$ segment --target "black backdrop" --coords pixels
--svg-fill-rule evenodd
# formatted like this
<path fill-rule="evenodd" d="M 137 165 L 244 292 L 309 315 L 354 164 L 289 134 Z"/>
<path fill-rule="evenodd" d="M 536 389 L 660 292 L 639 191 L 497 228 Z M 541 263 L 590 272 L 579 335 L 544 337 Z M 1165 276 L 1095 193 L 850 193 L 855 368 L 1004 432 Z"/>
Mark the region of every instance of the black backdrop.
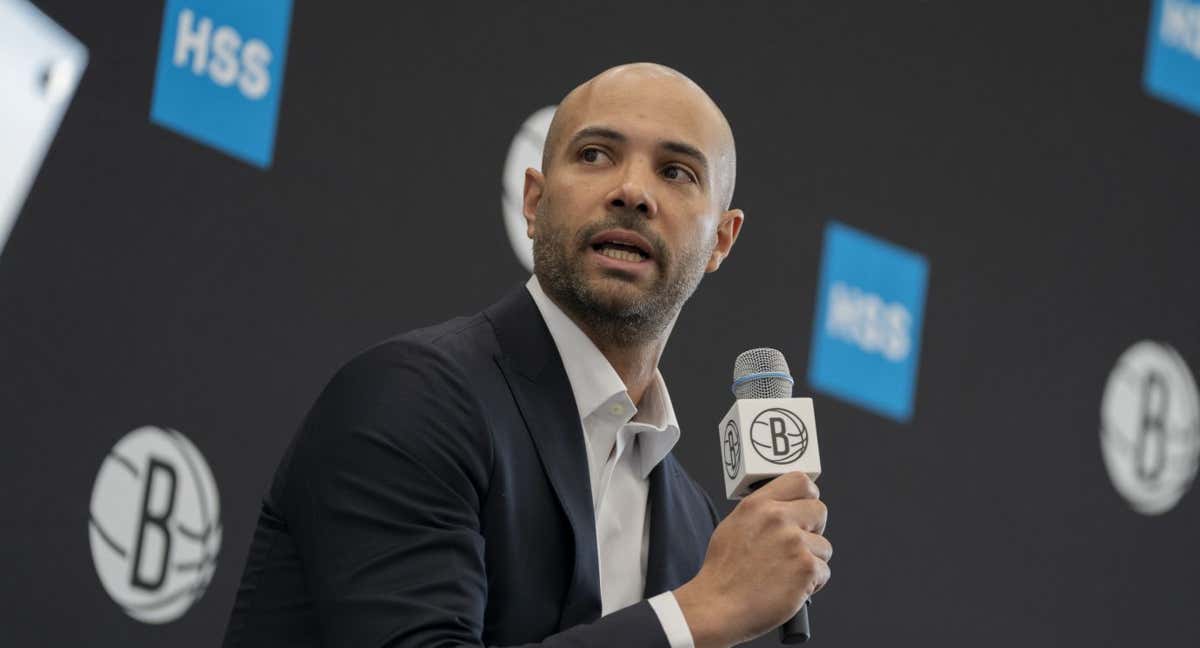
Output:
<path fill-rule="evenodd" d="M 813 610 L 818 645 L 1188 645 L 1200 596 L 1200 496 L 1188 495 L 1165 516 L 1140 516 L 1114 491 L 1101 459 L 1098 438 L 1100 397 L 1117 355 L 1140 338 L 1167 340 L 1193 367 L 1200 366 L 1200 304 L 1195 291 L 1200 118 L 1146 96 L 1141 86 L 1148 2 L 929 2 L 295 3 L 274 164 L 264 172 L 148 122 L 163 4 L 43 1 L 37 5 L 90 48 L 90 64 L 0 261 L 0 427 L 8 438 L 0 462 L 5 504 L 0 645 L 212 646 L 222 635 L 260 502 L 280 452 L 325 379 L 350 355 L 384 336 L 480 308 L 526 277 L 505 236 L 499 204 L 499 175 L 513 134 L 526 117 L 604 67 L 631 60 L 656 60 L 689 73 L 723 105 L 738 138 L 741 165 L 735 204 L 748 211 L 746 226 L 729 264 L 705 281 L 679 321 L 662 363 L 684 432 L 676 454 L 724 507 L 715 424 L 728 406 L 727 378 L 734 355 L 748 346 L 777 345 L 800 376 L 807 365 L 822 229 L 836 219 L 927 255 L 931 269 L 915 417 L 902 425 L 816 393 L 835 575 Z M 205 596 L 181 619 L 159 627 L 135 622 L 110 601 L 96 576 L 85 530 L 92 485 L 102 458 L 123 434 L 144 424 L 178 428 L 204 452 L 220 486 L 224 539 L 216 575 Z"/>

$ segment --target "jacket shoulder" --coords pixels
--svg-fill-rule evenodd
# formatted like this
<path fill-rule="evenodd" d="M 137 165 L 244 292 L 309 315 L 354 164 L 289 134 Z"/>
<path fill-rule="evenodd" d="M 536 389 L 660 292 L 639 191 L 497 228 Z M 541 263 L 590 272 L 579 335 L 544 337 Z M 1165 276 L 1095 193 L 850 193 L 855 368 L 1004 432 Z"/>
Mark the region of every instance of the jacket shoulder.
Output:
<path fill-rule="evenodd" d="M 434 325 L 406 332 L 381 341 L 354 356 L 339 370 L 339 374 L 357 374 L 402 365 L 432 364 L 461 369 L 474 364 L 480 359 L 490 359 L 498 350 L 495 334 L 489 321 L 481 313 L 467 317 L 459 317 Z"/>
<path fill-rule="evenodd" d="M 304 479 L 285 479 L 288 485 L 340 471 L 351 473 L 367 458 L 393 457 L 397 463 L 410 462 L 431 467 L 450 457 L 454 466 L 443 466 L 443 473 L 452 469 L 462 472 L 478 500 L 489 478 L 494 449 L 490 429 L 473 375 L 475 359 L 488 356 L 485 318 L 460 318 L 384 340 L 353 357 L 332 376 L 307 414 L 283 460 L 275 488 L 284 487 L 279 477 L 299 470 Z"/>

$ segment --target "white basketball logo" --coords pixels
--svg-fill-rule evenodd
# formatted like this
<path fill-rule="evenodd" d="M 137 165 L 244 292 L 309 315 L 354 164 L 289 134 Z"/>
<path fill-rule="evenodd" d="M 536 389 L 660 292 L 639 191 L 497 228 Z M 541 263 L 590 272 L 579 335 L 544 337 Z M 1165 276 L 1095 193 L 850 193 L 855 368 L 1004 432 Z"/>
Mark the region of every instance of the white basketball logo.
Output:
<path fill-rule="evenodd" d="M 804 422 L 794 413 L 784 408 L 769 408 L 759 413 L 752 422 L 750 428 L 750 436 L 751 444 L 759 455 L 769 462 L 780 465 L 789 464 L 803 456 L 808 446 L 808 432 Z"/>
<path fill-rule="evenodd" d="M 104 589 L 127 614 L 146 623 L 165 623 L 180 617 L 202 596 L 215 570 L 222 535 L 219 496 L 211 470 L 196 447 L 178 431 L 144 426 L 125 435 L 106 456 L 96 477 L 90 504 L 89 539 L 95 566 Z"/>
<path fill-rule="evenodd" d="M 557 106 L 548 106 L 537 111 L 524 122 L 512 141 L 505 163 L 502 180 L 502 207 L 507 234 L 518 259 L 527 270 L 533 271 L 533 258 L 532 241 L 528 238 L 526 224 L 523 214 L 524 173 L 527 168 L 540 169 L 543 149 L 549 127 Z"/>
<path fill-rule="evenodd" d="M 1187 491 L 1196 475 L 1200 448 L 1200 398 L 1194 378 L 1180 355 L 1168 345 L 1150 341 L 1135 343 L 1120 356 L 1108 379 L 1101 405 L 1100 436 L 1103 459 L 1115 488 L 1137 512 L 1149 515 L 1161 514 L 1171 509 Z"/>

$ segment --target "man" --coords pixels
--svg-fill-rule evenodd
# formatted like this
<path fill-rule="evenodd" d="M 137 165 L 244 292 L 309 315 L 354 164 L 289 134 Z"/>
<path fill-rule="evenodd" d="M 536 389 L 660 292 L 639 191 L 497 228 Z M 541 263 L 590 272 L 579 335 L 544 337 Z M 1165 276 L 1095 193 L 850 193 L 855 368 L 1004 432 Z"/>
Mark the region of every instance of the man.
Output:
<path fill-rule="evenodd" d="M 391 339 L 354 359 L 325 388 L 285 456 L 264 505 L 226 637 L 225 646 L 474 646 L 483 645 L 721 647 L 756 637 L 787 620 L 828 578 L 831 546 L 822 536 L 826 515 L 815 486 L 799 472 L 778 478 L 746 499 L 720 523 L 712 504 L 669 453 L 680 432 L 657 364 L 672 325 L 704 273 L 717 270 L 737 239 L 744 215 L 730 208 L 736 157 L 730 127 L 713 101 L 688 78 L 662 65 L 634 64 L 610 69 L 570 92 L 560 105 L 547 138 L 542 172 L 527 170 L 523 209 L 535 250 L 535 277 L 485 312 Z"/>

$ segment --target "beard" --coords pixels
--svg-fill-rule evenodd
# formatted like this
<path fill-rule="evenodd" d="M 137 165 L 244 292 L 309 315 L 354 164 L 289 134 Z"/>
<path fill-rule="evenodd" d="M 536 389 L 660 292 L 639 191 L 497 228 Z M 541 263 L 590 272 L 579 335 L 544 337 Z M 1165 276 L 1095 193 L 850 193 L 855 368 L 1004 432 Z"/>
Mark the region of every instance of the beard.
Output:
<path fill-rule="evenodd" d="M 536 234 L 533 241 L 534 271 L 543 290 L 561 307 L 601 341 L 623 345 L 639 344 L 655 340 L 671 325 L 684 303 L 698 287 L 712 249 L 697 241 L 679 248 L 677 260 L 663 240 L 646 225 L 645 217 L 635 211 L 612 212 L 603 219 L 572 233 L 554 216 L 549 199 L 543 198 L 537 208 Z M 627 229 L 644 237 L 650 244 L 657 269 L 649 287 L 640 291 L 617 276 L 611 276 L 606 280 L 588 279 L 583 268 L 590 241 L 596 234 L 609 229 Z M 623 282 L 626 286 L 604 286 L 611 282 Z"/>

